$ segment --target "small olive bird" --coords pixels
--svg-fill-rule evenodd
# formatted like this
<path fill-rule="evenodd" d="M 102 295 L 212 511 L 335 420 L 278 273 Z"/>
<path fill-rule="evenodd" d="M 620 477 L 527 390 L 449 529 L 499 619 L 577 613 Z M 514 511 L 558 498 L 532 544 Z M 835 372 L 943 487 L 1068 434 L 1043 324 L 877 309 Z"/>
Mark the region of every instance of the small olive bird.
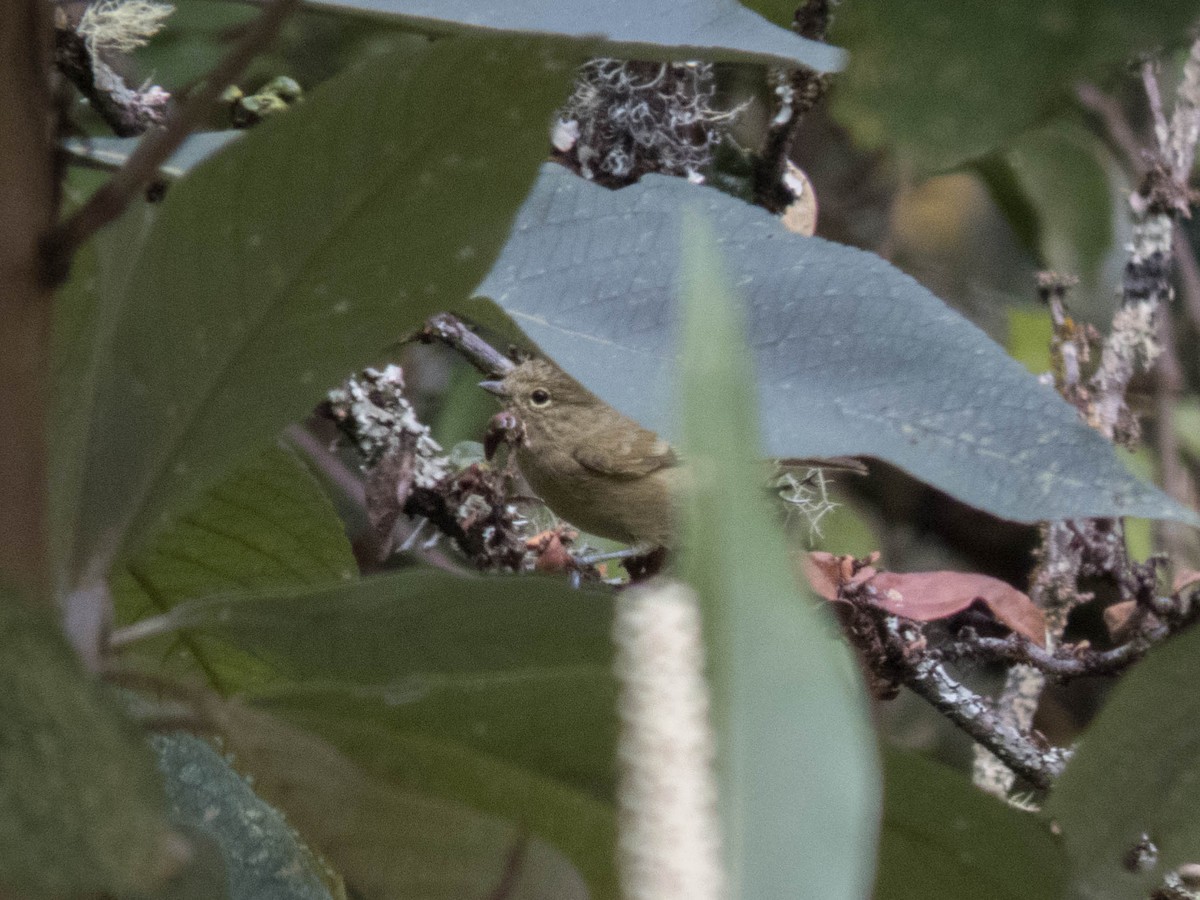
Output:
<path fill-rule="evenodd" d="M 522 427 L 523 435 L 514 442 L 518 467 L 530 486 L 558 516 L 589 533 L 648 548 L 673 545 L 673 493 L 686 482 L 687 471 L 667 441 L 607 404 L 548 360 L 533 357 L 515 367 L 501 379 L 481 382 L 480 386 L 503 399 Z M 779 465 L 787 467 L 818 467 L 864 474 L 867 469 L 857 460 L 841 457 L 821 460 L 799 459 L 782 461 Z"/>
<path fill-rule="evenodd" d="M 557 515 L 587 532 L 631 544 L 647 546 L 668 546 L 672 536 L 672 491 L 683 474 L 677 456 L 666 441 L 605 403 L 552 363 L 534 357 L 513 368 L 502 380 L 483 381 L 480 386 L 502 398 L 523 427 L 524 435 L 515 445 L 516 460 L 529 485 Z"/>

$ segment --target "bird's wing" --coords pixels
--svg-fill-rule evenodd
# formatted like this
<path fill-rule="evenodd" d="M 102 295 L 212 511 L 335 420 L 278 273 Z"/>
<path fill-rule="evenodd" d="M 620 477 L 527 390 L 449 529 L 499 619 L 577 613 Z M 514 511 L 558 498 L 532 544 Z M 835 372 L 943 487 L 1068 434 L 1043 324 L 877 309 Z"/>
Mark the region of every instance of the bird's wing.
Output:
<path fill-rule="evenodd" d="M 580 465 L 592 472 L 619 478 L 633 479 L 643 477 L 661 469 L 677 465 L 679 461 L 674 451 L 668 443 L 653 432 L 639 428 L 635 433 L 617 437 L 609 433 L 576 449 L 572 455 Z"/>

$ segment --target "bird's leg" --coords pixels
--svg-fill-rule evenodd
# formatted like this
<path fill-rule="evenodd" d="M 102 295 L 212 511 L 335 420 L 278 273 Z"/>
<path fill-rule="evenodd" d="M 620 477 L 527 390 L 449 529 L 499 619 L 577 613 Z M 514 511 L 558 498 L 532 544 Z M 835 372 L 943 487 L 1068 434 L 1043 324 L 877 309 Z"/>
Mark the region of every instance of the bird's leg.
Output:
<path fill-rule="evenodd" d="M 577 557 L 576 561 L 581 565 L 593 565 L 600 562 L 612 560 L 627 560 L 646 554 L 655 548 L 642 545 L 634 545 L 620 550 L 603 552 Z"/>

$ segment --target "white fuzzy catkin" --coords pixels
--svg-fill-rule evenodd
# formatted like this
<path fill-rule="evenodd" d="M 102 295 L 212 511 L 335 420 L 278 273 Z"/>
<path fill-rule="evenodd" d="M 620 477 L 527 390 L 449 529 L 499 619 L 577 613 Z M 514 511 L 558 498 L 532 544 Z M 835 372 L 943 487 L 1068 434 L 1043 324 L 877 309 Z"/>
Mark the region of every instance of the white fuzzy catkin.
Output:
<path fill-rule="evenodd" d="M 625 591 L 618 596 L 614 626 L 620 731 L 618 746 L 618 859 L 623 900 L 720 900 L 724 895 L 714 762 L 715 742 L 711 724 L 699 609 L 694 592 L 678 582 L 661 582 Z"/>

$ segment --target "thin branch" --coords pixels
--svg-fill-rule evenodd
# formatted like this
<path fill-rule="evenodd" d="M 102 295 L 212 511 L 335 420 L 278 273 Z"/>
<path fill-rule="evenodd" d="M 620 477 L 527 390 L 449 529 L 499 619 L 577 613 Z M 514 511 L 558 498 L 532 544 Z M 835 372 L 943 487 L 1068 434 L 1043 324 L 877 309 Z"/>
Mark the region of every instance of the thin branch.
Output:
<path fill-rule="evenodd" d="M 1170 278 L 1175 218 L 1187 214 L 1191 197 L 1188 182 L 1200 136 L 1200 40 L 1193 42 L 1177 92 L 1174 112 L 1168 123 L 1153 66 L 1149 61 L 1142 66 L 1142 78 L 1155 125 L 1156 147 L 1154 164 L 1130 200 L 1134 218 L 1130 257 L 1124 273 L 1121 301 L 1098 368 L 1089 385 L 1092 400 L 1087 421 L 1108 438 L 1127 445 L 1136 442 L 1140 430 L 1125 398 L 1129 383 L 1138 371 L 1148 370 L 1160 353 L 1158 321 L 1171 296 Z"/>
<path fill-rule="evenodd" d="M 1154 127 L 1156 141 L 1160 147 L 1165 146 L 1168 140 L 1169 129 L 1157 76 L 1157 63 L 1152 60 L 1144 60 L 1140 67 L 1140 74 L 1149 109 Z"/>
<path fill-rule="evenodd" d="M 65 280 L 75 253 L 97 230 L 117 218 L 155 176 L 159 168 L 213 109 L 225 88 L 236 79 L 257 54 L 270 44 L 284 21 L 298 5 L 299 0 L 271 0 L 228 53 L 207 75 L 202 85 L 171 113 L 162 129 L 151 132 L 140 142 L 123 167 L 81 207 L 50 234 L 43 248 L 43 277 L 48 284 L 58 284 Z"/>
<path fill-rule="evenodd" d="M 1163 351 L 1155 378 L 1156 428 L 1163 487 L 1167 494 L 1185 504 L 1191 502 L 1188 474 L 1182 463 L 1178 438 L 1176 433 L 1175 412 L 1177 402 L 1185 384 L 1185 377 L 1179 356 L 1179 350 L 1170 320 L 1165 317 L 1161 323 L 1160 341 Z"/>
<path fill-rule="evenodd" d="M 1167 141 L 1162 145 L 1175 182 L 1186 188 L 1195 159 L 1197 143 L 1200 138 L 1200 39 L 1193 43 L 1183 70 L 1181 83 L 1177 89 L 1175 105 L 1172 113 Z"/>
<path fill-rule="evenodd" d="M 1079 536 L 1073 523 L 1060 521 L 1043 524 L 1037 554 L 1038 560 L 1029 591 L 1031 601 L 1046 614 L 1046 641 L 1050 649 L 1056 648 L 1062 638 L 1066 623 L 1072 609 L 1088 598 L 1076 590 L 1087 542 Z M 1082 381 L 1082 367 L 1089 359 L 1092 335 L 1088 326 L 1075 322 L 1067 313 L 1065 296 L 1076 280 L 1056 273 L 1046 272 L 1038 274 L 1039 296 L 1050 312 L 1053 329 L 1051 347 L 1056 389 L 1086 417 L 1091 399 L 1088 388 Z M 1015 664 L 1006 672 L 1004 685 L 996 700 L 996 712 L 1000 721 L 1022 733 L 1030 732 L 1047 679 L 1044 672 L 1020 659 L 1014 659 Z M 999 797 L 1007 797 L 1015 781 L 1014 773 L 982 745 L 975 746 L 972 779 L 977 786 Z"/>
<path fill-rule="evenodd" d="M 1100 118 L 1111 141 L 1120 152 L 1130 172 L 1136 177 L 1140 177 L 1144 174 L 1146 166 L 1144 147 L 1132 128 L 1119 103 L 1090 82 L 1084 82 L 1076 85 L 1076 95 L 1081 105 Z"/>
<path fill-rule="evenodd" d="M 1039 788 L 1048 789 L 1065 766 L 1070 752 L 1059 748 L 1042 748 L 1027 735 L 1001 719 L 990 701 L 968 688 L 949 673 L 934 653 L 926 649 L 924 638 L 916 624 L 888 615 L 883 617 L 880 631 L 890 667 L 901 676 L 902 683 L 919 695 L 980 744 L 985 747 L 1009 768 Z"/>
<path fill-rule="evenodd" d="M 1179 397 L 1184 386 L 1185 378 L 1179 356 L 1179 350 L 1171 321 L 1164 316 L 1160 337 L 1163 353 L 1154 384 L 1155 430 L 1161 484 L 1167 494 L 1185 506 L 1197 503 L 1196 488 L 1184 459 L 1179 439 L 1176 414 Z M 1182 523 L 1162 521 L 1155 524 L 1158 538 L 1167 556 L 1178 566 L 1194 560 L 1198 544 L 1194 531 Z M 1179 248 L 1180 240 L 1177 232 L 1176 251 L 1178 260 L 1193 258 L 1189 248 Z M 1180 283 L 1184 284 L 1186 280 L 1181 274 Z M 1183 286 L 1183 293 L 1187 293 L 1189 287 Z"/>
<path fill-rule="evenodd" d="M 322 441 L 310 428 L 300 424 L 293 424 L 285 429 L 284 435 L 288 445 L 305 456 L 310 464 L 331 484 L 335 486 L 356 509 L 366 516 L 366 497 L 365 488 L 361 476 L 352 471 L 328 446 L 328 441 Z"/>
<path fill-rule="evenodd" d="M 792 145 L 803 117 L 817 104 L 827 91 L 830 83 L 829 76 L 802 67 L 794 69 L 773 69 L 770 78 L 778 101 L 776 111 L 769 124 L 762 151 L 754 162 L 753 189 L 755 202 L 778 214 L 796 199 L 783 180 Z M 827 0 L 808 0 L 796 10 L 793 26 L 795 32 L 811 40 L 824 41 L 831 16 L 831 3 Z"/>
<path fill-rule="evenodd" d="M 529 835 L 522 831 L 514 841 L 506 858 L 504 869 L 496 886 L 488 895 L 487 900 L 509 900 L 513 895 L 525 867 L 529 844 Z"/>
<path fill-rule="evenodd" d="M 1174 238 L 1175 259 L 1184 308 L 1194 330 L 1200 333 L 1200 266 L 1197 262 L 1196 256 L 1185 232 L 1177 229 Z"/>
<path fill-rule="evenodd" d="M 480 337 L 458 318 L 451 313 L 440 313 L 430 317 L 422 331 L 414 337 L 424 343 L 441 342 L 453 348 L 481 372 L 488 375 L 503 376 L 514 368 L 514 362 Z"/>
<path fill-rule="evenodd" d="M 1052 650 L 1039 647 L 1018 634 L 1002 638 L 982 637 L 973 634 L 961 636 L 955 641 L 938 649 L 937 654 L 948 661 L 968 661 L 972 663 L 1008 662 L 1026 665 L 1043 674 L 1062 681 L 1083 677 L 1116 675 L 1141 659 L 1151 647 L 1171 634 L 1173 630 L 1162 624 L 1156 626 L 1144 636 L 1107 651 L 1092 651 L 1072 645 L 1059 647 Z"/>
<path fill-rule="evenodd" d="M 130 87 L 119 73 L 93 52 L 85 39 L 64 21 L 57 24 L 55 30 L 55 63 L 58 70 L 74 85 L 118 137 L 130 137 L 142 134 L 151 127 L 163 125 L 167 116 L 170 94 L 155 85 L 144 91 Z"/>
<path fill-rule="evenodd" d="M 118 652 L 139 641 L 161 636 L 175 632 L 179 627 L 178 617 L 169 612 L 144 618 L 130 625 L 116 628 L 111 632 L 108 642 L 108 650 Z"/>

